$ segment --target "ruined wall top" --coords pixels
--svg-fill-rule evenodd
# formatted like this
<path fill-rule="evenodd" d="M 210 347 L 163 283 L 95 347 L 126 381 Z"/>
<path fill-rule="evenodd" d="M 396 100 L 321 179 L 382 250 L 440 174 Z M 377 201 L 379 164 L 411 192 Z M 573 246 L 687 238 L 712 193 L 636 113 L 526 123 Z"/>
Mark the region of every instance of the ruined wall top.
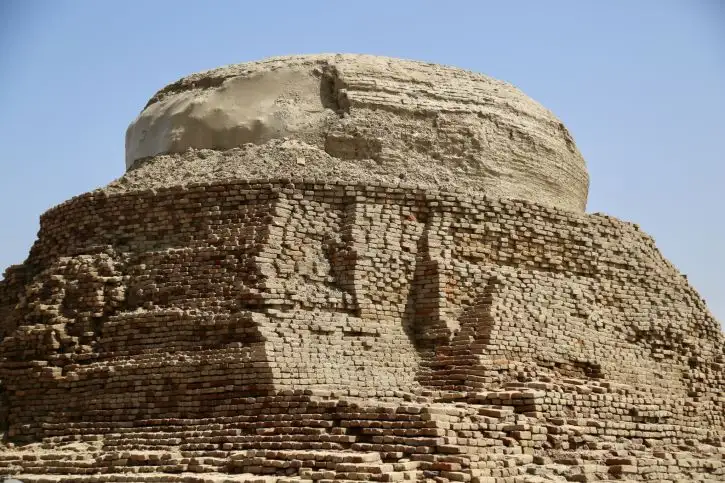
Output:
<path fill-rule="evenodd" d="M 126 165 L 128 170 L 155 163 L 155 178 L 163 183 L 178 183 L 180 171 L 189 170 L 189 176 L 265 177 L 271 175 L 292 175 L 323 180 L 378 181 L 410 184 L 452 191 L 477 192 L 496 197 L 521 199 L 575 211 L 585 210 L 589 182 L 585 163 L 564 125 L 549 111 L 507 83 L 464 70 L 427 63 L 364 55 L 333 54 L 284 57 L 233 65 L 185 77 L 156 93 L 126 132 Z M 198 171 L 201 158 L 205 169 Z"/>

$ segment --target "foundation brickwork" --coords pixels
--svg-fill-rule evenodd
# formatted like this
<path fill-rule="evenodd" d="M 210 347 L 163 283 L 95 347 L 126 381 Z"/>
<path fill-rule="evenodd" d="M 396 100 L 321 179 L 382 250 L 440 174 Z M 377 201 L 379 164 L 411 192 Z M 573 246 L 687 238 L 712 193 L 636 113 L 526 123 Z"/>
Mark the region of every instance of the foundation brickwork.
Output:
<path fill-rule="evenodd" d="M 638 227 L 606 216 L 575 213 L 528 202 L 449 193 L 382 183 L 360 184 L 273 179 L 257 181 L 228 180 L 116 194 L 93 192 L 75 198 L 43 214 L 39 236 L 25 264 L 9 268 L 0 284 L 2 417 L 10 444 L 0 452 L 0 474 L 16 475 L 24 481 L 545 481 L 647 480 L 652 481 L 722 481 L 725 434 L 725 338 L 702 300 Z"/>

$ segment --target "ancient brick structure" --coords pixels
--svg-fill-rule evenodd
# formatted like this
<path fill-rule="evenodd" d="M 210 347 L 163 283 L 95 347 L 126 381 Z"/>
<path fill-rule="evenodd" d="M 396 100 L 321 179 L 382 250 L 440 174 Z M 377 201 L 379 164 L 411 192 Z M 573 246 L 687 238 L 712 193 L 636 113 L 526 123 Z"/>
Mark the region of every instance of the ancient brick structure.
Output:
<path fill-rule="evenodd" d="M 318 56 L 277 59 L 199 74 L 175 83 L 155 96 L 127 134 L 128 173 L 108 187 L 76 197 L 44 213 L 38 238 L 24 264 L 10 267 L 0 285 L 1 416 L 7 435 L 0 457 L 0 473 L 28 481 L 436 481 L 511 482 L 626 480 L 669 481 L 725 481 L 725 337 L 703 301 L 637 226 L 604 215 L 583 213 L 588 180 L 582 159 L 566 131 L 552 115 L 508 85 L 478 75 L 431 65 L 361 56 Z M 259 104 L 246 112 L 229 99 Z"/>

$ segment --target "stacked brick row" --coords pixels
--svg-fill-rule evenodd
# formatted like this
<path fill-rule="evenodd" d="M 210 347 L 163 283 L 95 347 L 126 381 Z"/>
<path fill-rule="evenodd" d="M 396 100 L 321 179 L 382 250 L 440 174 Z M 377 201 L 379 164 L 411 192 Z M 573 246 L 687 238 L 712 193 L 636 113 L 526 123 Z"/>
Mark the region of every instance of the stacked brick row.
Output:
<path fill-rule="evenodd" d="M 0 455 L 0 468 L 8 474 L 21 474 L 25 481 L 398 481 L 403 480 L 496 482 L 523 481 L 593 481 L 617 479 L 660 481 L 719 481 L 725 474 L 721 454 L 715 447 L 692 443 L 671 447 L 652 447 L 638 442 L 636 437 L 612 437 L 617 428 L 602 421 L 553 419 L 545 422 L 517 413 L 514 406 L 465 405 L 401 402 L 375 405 L 359 399 L 289 393 L 285 396 L 250 398 L 247 406 L 234 417 L 190 420 L 140 420 L 134 426 L 110 428 L 105 432 L 68 434 L 67 427 L 63 436 L 50 437 L 34 451 L 10 450 Z"/>

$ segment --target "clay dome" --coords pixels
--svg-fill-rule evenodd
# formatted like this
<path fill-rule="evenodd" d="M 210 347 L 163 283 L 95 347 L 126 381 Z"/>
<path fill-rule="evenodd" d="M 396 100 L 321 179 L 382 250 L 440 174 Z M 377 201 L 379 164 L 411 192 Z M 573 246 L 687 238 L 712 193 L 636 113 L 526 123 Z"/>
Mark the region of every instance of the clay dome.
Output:
<path fill-rule="evenodd" d="M 173 156 L 193 150 L 214 150 L 204 157 L 236 159 L 236 175 L 251 177 L 260 170 L 244 169 L 251 156 L 244 153 L 254 146 L 270 146 L 264 153 L 253 152 L 251 158 L 266 165 L 267 175 L 288 174 L 312 178 L 403 183 L 451 191 L 475 192 L 501 198 L 521 199 L 575 211 L 584 211 L 588 192 L 588 176 L 585 163 L 566 128 L 552 113 L 509 84 L 476 73 L 440 65 L 375 56 L 330 54 L 284 57 L 233 65 L 185 77 L 156 93 L 126 132 L 126 168 L 137 167 L 137 161 L 163 155 Z M 280 162 L 284 149 L 296 151 L 291 166 Z M 184 169 L 173 163 L 166 163 L 170 170 Z"/>

